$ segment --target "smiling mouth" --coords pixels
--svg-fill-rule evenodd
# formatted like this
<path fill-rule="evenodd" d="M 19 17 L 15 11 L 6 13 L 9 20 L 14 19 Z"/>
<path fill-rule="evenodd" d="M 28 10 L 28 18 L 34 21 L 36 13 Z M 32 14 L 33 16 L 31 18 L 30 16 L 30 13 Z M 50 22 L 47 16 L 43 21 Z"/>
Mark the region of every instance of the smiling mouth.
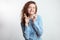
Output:
<path fill-rule="evenodd" d="M 35 11 L 31 11 L 29 12 L 33 12 Z"/>

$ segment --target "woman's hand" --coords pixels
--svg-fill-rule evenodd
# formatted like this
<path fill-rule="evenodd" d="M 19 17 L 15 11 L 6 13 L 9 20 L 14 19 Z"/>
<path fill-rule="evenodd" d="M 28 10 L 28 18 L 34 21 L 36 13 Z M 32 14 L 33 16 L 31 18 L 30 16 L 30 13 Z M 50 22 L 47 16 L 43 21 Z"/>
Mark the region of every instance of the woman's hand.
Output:
<path fill-rule="evenodd" d="M 34 14 L 33 17 L 32 21 L 33 19 L 33 23 L 36 19 L 37 17 L 37 14 Z"/>
<path fill-rule="evenodd" d="M 29 17 L 26 16 L 26 14 L 24 14 L 25 20 L 25 25 L 28 26 L 29 21 Z"/>

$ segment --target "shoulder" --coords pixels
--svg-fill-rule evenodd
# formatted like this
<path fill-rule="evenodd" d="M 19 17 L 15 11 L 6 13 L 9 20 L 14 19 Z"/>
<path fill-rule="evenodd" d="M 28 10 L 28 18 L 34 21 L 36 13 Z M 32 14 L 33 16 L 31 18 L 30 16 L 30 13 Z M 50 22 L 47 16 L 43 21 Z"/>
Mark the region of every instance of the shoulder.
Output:
<path fill-rule="evenodd" d="M 38 22 L 42 22 L 42 17 L 39 15 L 37 15 L 37 20 Z"/>
<path fill-rule="evenodd" d="M 43 18 L 39 15 L 37 15 L 37 19 L 40 20 Z"/>

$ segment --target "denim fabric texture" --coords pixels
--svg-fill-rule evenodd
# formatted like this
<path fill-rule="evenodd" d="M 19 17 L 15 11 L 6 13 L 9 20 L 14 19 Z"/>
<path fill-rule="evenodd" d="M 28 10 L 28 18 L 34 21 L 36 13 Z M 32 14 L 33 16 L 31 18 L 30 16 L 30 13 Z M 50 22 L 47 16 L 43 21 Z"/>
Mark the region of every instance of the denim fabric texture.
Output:
<path fill-rule="evenodd" d="M 31 18 L 29 21 L 28 27 L 27 27 L 23 25 L 25 24 L 21 23 L 22 33 L 23 31 L 23 36 L 25 39 L 26 40 L 42 40 L 41 35 L 42 37 L 43 31 L 43 26 L 42 19 L 40 15 L 37 15 L 37 18 L 33 23 Z"/>

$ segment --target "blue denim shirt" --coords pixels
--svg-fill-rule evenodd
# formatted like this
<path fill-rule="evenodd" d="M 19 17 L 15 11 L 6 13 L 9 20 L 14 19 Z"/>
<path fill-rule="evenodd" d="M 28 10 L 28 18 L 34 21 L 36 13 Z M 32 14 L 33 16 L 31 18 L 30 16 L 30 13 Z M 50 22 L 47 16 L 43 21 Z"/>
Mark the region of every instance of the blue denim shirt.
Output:
<path fill-rule="evenodd" d="M 37 18 L 33 24 L 32 19 L 29 20 L 29 22 L 28 27 L 24 26 L 24 24 L 22 22 L 21 25 L 22 29 L 24 38 L 26 39 L 24 40 L 42 40 L 41 36 L 43 32 L 43 28 L 42 19 L 40 15 L 37 15 Z"/>

